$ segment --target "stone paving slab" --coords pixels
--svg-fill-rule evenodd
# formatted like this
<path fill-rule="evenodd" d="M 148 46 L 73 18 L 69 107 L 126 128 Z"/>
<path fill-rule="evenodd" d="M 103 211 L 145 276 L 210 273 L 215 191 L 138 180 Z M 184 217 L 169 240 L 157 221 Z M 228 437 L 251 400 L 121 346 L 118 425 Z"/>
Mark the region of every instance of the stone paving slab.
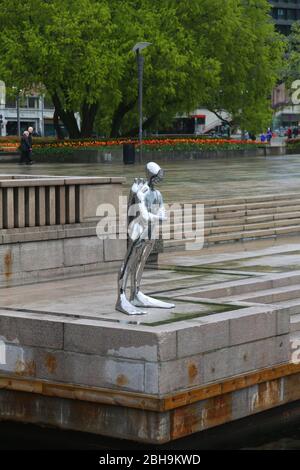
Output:
<path fill-rule="evenodd" d="M 114 296 L 107 296 L 103 299 L 100 293 L 95 294 L 81 295 L 65 295 L 60 299 L 47 300 L 30 302 L 26 304 L 13 302 L 10 307 L 10 311 L 16 309 L 30 313 L 32 312 L 44 314 L 59 315 L 89 319 L 87 318 L 102 320 L 109 322 L 117 322 L 121 325 L 123 324 L 157 326 L 166 324 L 205 316 L 225 311 L 235 309 L 230 305 L 224 305 L 216 303 L 190 302 L 182 302 L 178 301 L 174 309 L 165 310 L 153 308 L 148 310 L 148 314 L 138 316 L 130 317 L 114 310 Z"/>
<path fill-rule="evenodd" d="M 244 259 L 242 258 L 237 260 L 229 261 L 221 263 L 213 263 L 208 265 L 211 269 L 233 270 L 238 271 L 240 270 L 244 272 L 251 271 L 251 272 L 255 271 L 268 272 L 284 272 L 296 270 L 300 270 L 300 251 L 292 251 L 286 254 L 285 253 L 271 254 L 264 256 L 254 256 L 250 258 Z"/>

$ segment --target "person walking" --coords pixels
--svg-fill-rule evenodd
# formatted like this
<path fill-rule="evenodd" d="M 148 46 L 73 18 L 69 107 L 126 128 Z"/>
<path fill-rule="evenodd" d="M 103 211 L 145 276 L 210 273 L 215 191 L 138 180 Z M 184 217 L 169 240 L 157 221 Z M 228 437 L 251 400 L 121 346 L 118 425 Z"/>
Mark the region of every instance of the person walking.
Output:
<path fill-rule="evenodd" d="M 23 135 L 22 135 L 20 147 L 21 149 L 21 155 L 20 164 L 30 164 L 32 163 L 30 157 L 30 150 L 29 133 L 28 131 L 24 131 Z"/>
<path fill-rule="evenodd" d="M 28 134 L 28 139 L 30 146 L 29 161 L 30 159 L 31 164 L 33 163 L 32 158 L 32 151 L 33 139 L 32 141 L 33 135 L 33 131 L 34 131 L 33 127 L 29 126 L 31 127 L 28 127 L 28 131 L 29 135 Z"/>
<path fill-rule="evenodd" d="M 292 137 L 292 130 L 293 129 L 289 128 L 288 127 L 287 134 L 288 139 L 291 139 Z"/>
<path fill-rule="evenodd" d="M 271 144 L 271 142 L 273 135 L 272 131 L 269 127 L 266 134 L 268 144 Z"/>
<path fill-rule="evenodd" d="M 266 136 L 263 132 L 263 135 L 262 133 L 260 139 L 262 143 L 265 143 L 266 141 Z"/>

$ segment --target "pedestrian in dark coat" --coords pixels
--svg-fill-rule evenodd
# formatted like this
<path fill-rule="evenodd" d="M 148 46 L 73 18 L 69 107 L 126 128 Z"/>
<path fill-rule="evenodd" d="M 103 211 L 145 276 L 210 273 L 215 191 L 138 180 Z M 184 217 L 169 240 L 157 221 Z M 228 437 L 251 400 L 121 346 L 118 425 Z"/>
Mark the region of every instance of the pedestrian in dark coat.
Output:
<path fill-rule="evenodd" d="M 29 133 L 28 131 L 24 131 L 23 135 L 22 135 L 20 147 L 21 149 L 21 155 L 20 164 L 29 164 L 31 163 L 30 154 L 30 150 Z"/>
<path fill-rule="evenodd" d="M 32 161 L 32 149 L 33 141 L 32 139 L 33 135 L 33 131 L 34 131 L 33 127 L 28 127 L 29 136 L 28 137 L 29 142 L 30 146 L 30 151 L 29 158 L 30 156 L 30 161 Z"/>

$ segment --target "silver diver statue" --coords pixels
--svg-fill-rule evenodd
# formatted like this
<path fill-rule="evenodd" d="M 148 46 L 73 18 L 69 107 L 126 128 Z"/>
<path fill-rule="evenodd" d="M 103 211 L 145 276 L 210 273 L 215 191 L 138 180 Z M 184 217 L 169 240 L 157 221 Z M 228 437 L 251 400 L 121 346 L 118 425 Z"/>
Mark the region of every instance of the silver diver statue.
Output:
<path fill-rule="evenodd" d="M 128 249 L 120 270 L 118 280 L 118 297 L 115 309 L 129 315 L 137 315 L 146 314 L 145 308 L 156 308 L 169 309 L 175 307 L 175 305 L 157 300 L 142 293 L 140 287 L 142 277 L 146 262 L 154 246 L 156 229 L 160 220 L 166 220 L 166 214 L 161 193 L 154 186 L 163 180 L 163 171 L 158 164 L 151 162 L 146 165 L 147 180 L 143 178 L 136 178 L 131 189 L 128 205 L 128 220 L 129 224 L 128 229 L 129 238 Z M 130 301 L 126 295 L 126 290 L 129 278 L 129 276 L 131 281 L 130 292 Z"/>

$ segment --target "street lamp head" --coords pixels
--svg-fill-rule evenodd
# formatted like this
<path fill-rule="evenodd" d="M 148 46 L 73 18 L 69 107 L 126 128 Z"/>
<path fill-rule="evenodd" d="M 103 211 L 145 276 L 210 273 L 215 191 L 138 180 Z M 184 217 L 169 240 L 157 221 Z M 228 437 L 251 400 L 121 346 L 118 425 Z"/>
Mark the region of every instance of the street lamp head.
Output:
<path fill-rule="evenodd" d="M 147 42 L 140 42 L 136 44 L 135 45 L 132 50 L 133 52 L 137 52 L 137 51 L 139 52 L 144 49 L 151 45 L 153 43 Z"/>

